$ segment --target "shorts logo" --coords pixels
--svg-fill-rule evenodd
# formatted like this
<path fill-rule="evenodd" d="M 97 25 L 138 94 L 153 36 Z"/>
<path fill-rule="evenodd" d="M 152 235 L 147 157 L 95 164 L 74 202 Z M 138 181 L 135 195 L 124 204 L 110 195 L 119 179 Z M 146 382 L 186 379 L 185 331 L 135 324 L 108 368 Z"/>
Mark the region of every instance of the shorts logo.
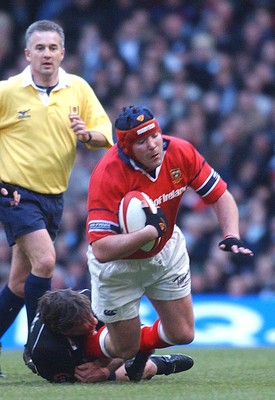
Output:
<path fill-rule="evenodd" d="M 117 314 L 117 310 L 104 310 L 104 315 L 109 316 L 113 316 Z"/>
<path fill-rule="evenodd" d="M 186 286 L 189 283 L 190 279 L 189 271 L 185 274 L 180 275 L 176 278 L 175 278 L 173 282 L 174 282 L 178 285 L 177 286 L 182 288 Z"/>

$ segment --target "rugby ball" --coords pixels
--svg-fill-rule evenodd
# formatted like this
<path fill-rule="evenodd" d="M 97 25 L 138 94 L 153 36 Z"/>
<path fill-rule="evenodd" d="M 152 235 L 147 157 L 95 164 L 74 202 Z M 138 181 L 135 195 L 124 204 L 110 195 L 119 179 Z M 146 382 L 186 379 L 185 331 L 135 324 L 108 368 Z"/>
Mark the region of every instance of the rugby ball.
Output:
<path fill-rule="evenodd" d="M 146 207 L 150 207 L 152 213 L 157 213 L 157 208 L 152 200 L 146 193 L 138 191 L 129 191 L 121 201 L 119 207 L 119 222 L 121 229 L 123 233 L 130 233 L 141 229 L 145 227 L 146 219 L 146 215 L 143 209 L 142 202 L 145 202 Z M 157 240 L 150 241 L 141 247 L 141 250 L 147 252 L 153 249 L 159 242 L 160 238 L 155 239 Z"/>

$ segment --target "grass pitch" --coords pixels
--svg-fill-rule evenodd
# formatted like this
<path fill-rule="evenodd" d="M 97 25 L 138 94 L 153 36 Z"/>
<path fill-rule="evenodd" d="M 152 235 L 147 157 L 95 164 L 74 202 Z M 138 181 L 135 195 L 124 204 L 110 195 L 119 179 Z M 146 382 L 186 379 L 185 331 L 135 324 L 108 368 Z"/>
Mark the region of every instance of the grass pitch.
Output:
<path fill-rule="evenodd" d="M 150 381 L 143 381 L 139 383 L 117 382 L 109 382 L 94 384 L 51 384 L 32 373 L 24 364 L 22 360 L 22 351 L 3 351 L 1 357 L 1 364 L 2 372 L 6 374 L 6 378 L 0 378 L 0 400 L 85 400 L 89 399 L 98 400 L 203 400 L 275 400 L 275 348 L 232 349 L 208 348 L 197 349 L 185 347 L 167 349 L 164 353 L 174 352 L 190 354 L 194 359 L 194 365 L 191 370 L 181 373 L 164 376 L 156 376 Z"/>

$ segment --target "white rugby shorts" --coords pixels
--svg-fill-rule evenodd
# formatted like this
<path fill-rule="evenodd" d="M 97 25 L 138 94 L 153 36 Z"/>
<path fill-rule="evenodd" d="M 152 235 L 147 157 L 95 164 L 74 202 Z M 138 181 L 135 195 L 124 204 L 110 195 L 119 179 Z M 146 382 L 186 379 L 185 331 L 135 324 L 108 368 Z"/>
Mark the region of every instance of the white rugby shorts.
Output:
<path fill-rule="evenodd" d="M 191 293 L 190 268 L 189 257 L 187 252 L 185 239 L 179 228 L 176 225 L 172 236 L 160 253 L 153 257 L 145 259 L 124 259 L 103 263 L 98 262 L 94 256 L 91 244 L 87 253 L 89 270 L 91 275 L 92 299 L 92 308 L 98 319 L 106 323 L 110 323 L 118 321 L 132 319 L 139 315 L 140 300 L 143 295 L 156 300 L 175 300 L 185 297 Z"/>

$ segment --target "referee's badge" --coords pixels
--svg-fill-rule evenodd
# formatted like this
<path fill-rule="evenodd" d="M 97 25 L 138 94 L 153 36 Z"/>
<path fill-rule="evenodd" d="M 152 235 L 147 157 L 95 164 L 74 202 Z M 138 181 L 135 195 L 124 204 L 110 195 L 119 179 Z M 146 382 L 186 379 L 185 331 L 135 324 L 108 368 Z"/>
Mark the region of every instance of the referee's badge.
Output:
<path fill-rule="evenodd" d="M 70 114 L 77 115 L 79 115 L 79 106 L 70 106 Z"/>

